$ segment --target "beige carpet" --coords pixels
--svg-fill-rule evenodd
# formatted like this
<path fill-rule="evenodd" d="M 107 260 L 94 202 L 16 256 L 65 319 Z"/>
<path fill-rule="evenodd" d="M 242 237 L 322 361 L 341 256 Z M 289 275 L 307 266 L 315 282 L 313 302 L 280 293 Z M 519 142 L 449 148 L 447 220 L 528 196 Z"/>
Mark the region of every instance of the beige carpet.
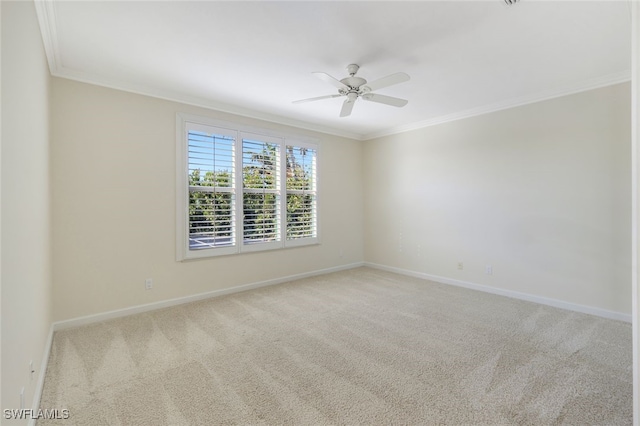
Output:
<path fill-rule="evenodd" d="M 632 423 L 632 373 L 631 324 L 623 323 L 365 268 L 360 268 L 128 317 L 55 333 L 41 404 L 42 408 L 69 408 L 70 420 L 38 421 L 38 425 L 60 424 L 93 425 L 341 424 L 508 425 L 624 425 Z"/>

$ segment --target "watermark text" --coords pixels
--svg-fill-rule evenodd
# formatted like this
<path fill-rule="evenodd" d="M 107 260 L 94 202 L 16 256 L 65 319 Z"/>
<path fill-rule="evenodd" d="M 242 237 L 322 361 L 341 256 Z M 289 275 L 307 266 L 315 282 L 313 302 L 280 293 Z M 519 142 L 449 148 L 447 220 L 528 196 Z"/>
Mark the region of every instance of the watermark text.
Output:
<path fill-rule="evenodd" d="M 4 419 L 47 419 L 64 420 L 69 418 L 69 409 L 36 409 L 38 410 L 30 409 L 4 409 Z"/>

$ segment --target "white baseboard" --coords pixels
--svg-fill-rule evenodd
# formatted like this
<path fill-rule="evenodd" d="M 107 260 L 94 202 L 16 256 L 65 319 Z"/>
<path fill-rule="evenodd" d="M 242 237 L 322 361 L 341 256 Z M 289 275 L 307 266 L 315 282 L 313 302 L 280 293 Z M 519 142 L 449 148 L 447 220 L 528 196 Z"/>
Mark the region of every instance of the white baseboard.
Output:
<path fill-rule="evenodd" d="M 54 325 L 51 324 L 44 350 L 40 367 L 32 404 L 32 409 L 34 413 L 40 408 L 40 403 L 45 380 L 48 363 L 53 340 L 54 329 Z M 28 421 L 28 426 L 36 426 L 36 419 L 33 418 Z M 45 407 L 49 409 L 53 407 Z"/>
<path fill-rule="evenodd" d="M 363 265 L 373 268 L 437 282 L 499 295 L 541 304 L 572 311 L 584 313 L 610 319 L 632 323 L 632 315 L 599 308 L 581 305 L 559 300 L 488 286 L 465 281 L 418 272 L 374 263 L 366 262 Z"/>
<path fill-rule="evenodd" d="M 120 309 L 92 315 L 54 322 L 52 326 L 54 331 L 76 327 L 140 313 L 169 307 L 182 304 L 254 289 L 266 286 L 278 284 L 300 279 L 364 266 L 364 261 L 350 264 L 298 274 L 286 276 L 268 280 L 203 293 L 157 302 Z"/>

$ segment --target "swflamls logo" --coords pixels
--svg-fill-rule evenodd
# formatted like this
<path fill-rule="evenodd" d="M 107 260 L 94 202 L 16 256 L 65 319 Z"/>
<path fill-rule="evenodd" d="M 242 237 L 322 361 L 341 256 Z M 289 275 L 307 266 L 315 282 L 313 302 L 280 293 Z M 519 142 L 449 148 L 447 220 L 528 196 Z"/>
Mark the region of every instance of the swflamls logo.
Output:
<path fill-rule="evenodd" d="M 69 409 L 36 409 L 38 410 L 30 409 L 4 409 L 4 418 L 8 420 L 11 419 L 47 419 L 64 420 L 69 418 Z"/>

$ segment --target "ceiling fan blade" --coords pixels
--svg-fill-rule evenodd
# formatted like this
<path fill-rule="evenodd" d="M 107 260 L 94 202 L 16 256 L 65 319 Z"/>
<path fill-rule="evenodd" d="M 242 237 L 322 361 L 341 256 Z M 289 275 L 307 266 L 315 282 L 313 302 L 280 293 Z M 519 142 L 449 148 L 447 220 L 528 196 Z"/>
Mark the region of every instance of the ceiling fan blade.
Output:
<path fill-rule="evenodd" d="M 397 107 L 402 107 L 406 105 L 409 101 L 402 99 L 383 95 L 368 93 L 361 96 L 364 100 L 376 102 Z"/>
<path fill-rule="evenodd" d="M 302 103 L 320 100 L 334 98 L 339 97 L 344 95 L 336 94 L 331 94 L 333 95 L 328 95 L 317 97 L 293 101 L 292 103 L 296 104 L 298 103 Z"/>
<path fill-rule="evenodd" d="M 352 111 L 355 101 L 349 100 L 351 99 L 346 99 L 343 104 L 340 114 L 340 117 L 345 117 L 350 115 Z"/>
<path fill-rule="evenodd" d="M 314 72 L 313 74 L 315 75 L 322 80 L 329 83 L 330 84 L 339 89 L 349 90 L 349 87 L 333 77 L 323 72 Z"/>
<path fill-rule="evenodd" d="M 398 72 L 366 84 L 364 87 L 368 87 L 369 91 L 373 91 L 393 85 L 404 82 L 408 81 L 410 78 L 408 74 L 402 72 Z"/>

